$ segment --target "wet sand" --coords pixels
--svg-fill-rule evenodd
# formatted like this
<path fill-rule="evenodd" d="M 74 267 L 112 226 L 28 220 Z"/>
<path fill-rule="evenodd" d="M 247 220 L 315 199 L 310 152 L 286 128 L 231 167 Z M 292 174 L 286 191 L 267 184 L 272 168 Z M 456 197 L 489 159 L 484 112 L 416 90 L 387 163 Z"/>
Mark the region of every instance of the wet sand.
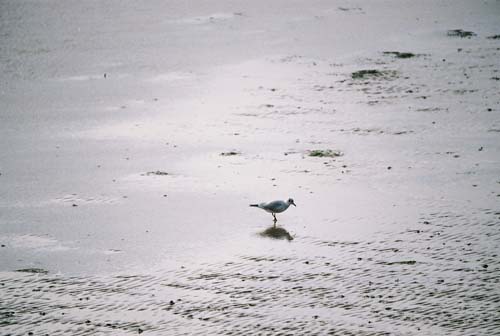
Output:
<path fill-rule="evenodd" d="M 319 335 L 454 334 L 460 335 L 495 334 L 498 329 L 498 277 L 497 236 L 485 241 L 473 232 L 488 232 L 498 222 L 485 220 L 480 214 L 469 218 L 447 213 L 435 213 L 408 231 L 377 235 L 368 240 L 354 241 L 329 241 L 307 236 L 295 238 L 292 249 L 287 241 L 277 243 L 283 252 L 266 250 L 267 253 L 242 253 L 231 261 L 182 266 L 170 269 L 162 268 L 128 275 L 76 277 L 22 273 L 2 273 L 0 284 L 5 294 L 2 301 L 3 329 L 16 335 L 35 334 L 61 334 L 88 335 L 97 333 L 114 334 L 135 334 L 139 333 L 184 335 L 195 334 L 304 334 Z"/>
<path fill-rule="evenodd" d="M 181 2 L 138 4 L 131 2 L 56 2 L 39 4 L 7 1 L 0 3 L 1 65 L 0 102 L 0 331 L 1 335 L 188 334 L 337 335 L 471 335 L 498 333 L 500 224 L 500 78 L 499 6 L 496 1 L 424 3 L 318 2 L 310 3 L 204 3 L 192 8 Z M 278 228 L 272 228 L 272 216 L 247 204 L 293 197 L 298 206 L 278 215 Z"/>

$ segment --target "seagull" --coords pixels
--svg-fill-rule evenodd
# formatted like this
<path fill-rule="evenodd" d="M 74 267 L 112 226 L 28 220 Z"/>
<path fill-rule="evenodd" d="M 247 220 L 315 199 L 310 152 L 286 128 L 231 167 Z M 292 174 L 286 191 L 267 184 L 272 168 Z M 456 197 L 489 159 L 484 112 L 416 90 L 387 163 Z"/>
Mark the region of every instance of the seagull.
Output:
<path fill-rule="evenodd" d="M 296 206 L 293 199 L 289 198 L 286 202 L 281 200 L 277 200 L 266 203 L 265 202 L 258 204 L 250 204 L 250 207 L 257 207 L 262 209 L 272 214 L 275 224 L 277 220 L 277 219 L 275 214 L 283 212 L 288 209 L 289 206 L 292 205 Z"/>

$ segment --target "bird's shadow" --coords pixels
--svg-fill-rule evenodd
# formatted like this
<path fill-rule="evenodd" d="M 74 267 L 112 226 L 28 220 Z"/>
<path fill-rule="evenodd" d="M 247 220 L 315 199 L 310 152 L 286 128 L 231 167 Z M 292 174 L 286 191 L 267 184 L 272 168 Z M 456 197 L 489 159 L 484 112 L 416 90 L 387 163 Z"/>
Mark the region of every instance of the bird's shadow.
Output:
<path fill-rule="evenodd" d="M 260 236 L 274 239 L 278 239 L 282 240 L 285 239 L 289 241 L 291 241 L 294 239 L 290 233 L 286 230 L 284 228 L 273 225 L 273 226 L 269 227 L 263 231 L 259 233 Z"/>

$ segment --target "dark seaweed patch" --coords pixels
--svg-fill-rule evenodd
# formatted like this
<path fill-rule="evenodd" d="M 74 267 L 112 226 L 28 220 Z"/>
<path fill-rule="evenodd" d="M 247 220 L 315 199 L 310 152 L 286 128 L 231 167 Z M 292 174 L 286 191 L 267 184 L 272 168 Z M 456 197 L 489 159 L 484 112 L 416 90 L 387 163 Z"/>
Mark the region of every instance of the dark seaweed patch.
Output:
<path fill-rule="evenodd" d="M 382 79 L 389 80 L 393 79 L 397 77 L 397 71 L 391 70 L 383 70 L 369 69 L 365 69 L 363 70 L 356 71 L 352 73 L 351 74 L 351 78 L 355 80 L 362 79 L 373 79 L 378 78 Z"/>
<path fill-rule="evenodd" d="M 400 58 L 403 59 L 415 57 L 416 55 L 410 52 L 406 52 L 390 51 L 386 51 L 382 53 L 385 55 L 392 55 L 396 57 L 396 58 Z"/>
<path fill-rule="evenodd" d="M 338 157 L 343 155 L 342 152 L 334 150 L 328 149 L 324 150 L 312 150 L 308 151 L 308 155 L 312 157 Z"/>
<path fill-rule="evenodd" d="M 414 260 L 408 260 L 406 261 L 385 262 L 381 262 L 380 264 L 387 265 L 412 265 L 416 264 L 416 261 Z"/>
<path fill-rule="evenodd" d="M 376 70 L 370 69 L 372 70 L 360 70 L 352 73 L 351 75 L 352 79 L 361 79 L 367 77 L 375 77 L 382 76 L 382 72 L 378 71 L 380 70 Z"/>
<path fill-rule="evenodd" d="M 39 268 L 27 268 L 23 269 L 19 269 L 15 271 L 18 272 L 33 273 L 36 274 L 46 274 L 50 273 L 46 270 Z"/>
<path fill-rule="evenodd" d="M 170 174 L 168 173 L 163 171 L 159 171 L 159 170 L 157 171 L 153 171 L 142 174 L 140 175 L 152 176 L 150 175 L 165 176 Z"/>
<path fill-rule="evenodd" d="M 470 38 L 474 36 L 477 36 L 477 34 L 471 31 L 465 31 L 461 29 L 455 29 L 453 30 L 448 30 L 447 35 L 451 37 Z"/>
<path fill-rule="evenodd" d="M 231 151 L 227 152 L 223 152 L 219 154 L 222 156 L 233 156 L 240 155 L 241 153 L 234 151 Z"/>

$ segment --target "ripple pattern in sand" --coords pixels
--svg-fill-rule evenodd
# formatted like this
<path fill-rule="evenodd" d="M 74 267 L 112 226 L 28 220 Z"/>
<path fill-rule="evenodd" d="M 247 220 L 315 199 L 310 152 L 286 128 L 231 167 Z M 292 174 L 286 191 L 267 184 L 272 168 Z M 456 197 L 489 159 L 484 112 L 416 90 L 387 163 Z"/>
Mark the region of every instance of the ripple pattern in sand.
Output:
<path fill-rule="evenodd" d="M 144 275 L 126 275 L 99 277 L 68 277 L 25 272 L 4 273 L 0 275 L 0 327 L 2 335 L 24 335 L 31 333 L 38 335 L 155 334 L 272 335 L 387 335 L 391 334 L 420 335 L 460 335 L 495 334 L 499 331 L 500 280 L 498 211 L 485 209 L 467 217 L 451 213 L 436 213 L 425 216 L 415 226 L 396 233 L 381 233 L 366 241 L 330 241 L 312 237 L 298 237 L 292 242 L 300 247 L 294 255 L 242 255 L 230 262 L 183 267 L 172 270 L 160 270 Z"/>

